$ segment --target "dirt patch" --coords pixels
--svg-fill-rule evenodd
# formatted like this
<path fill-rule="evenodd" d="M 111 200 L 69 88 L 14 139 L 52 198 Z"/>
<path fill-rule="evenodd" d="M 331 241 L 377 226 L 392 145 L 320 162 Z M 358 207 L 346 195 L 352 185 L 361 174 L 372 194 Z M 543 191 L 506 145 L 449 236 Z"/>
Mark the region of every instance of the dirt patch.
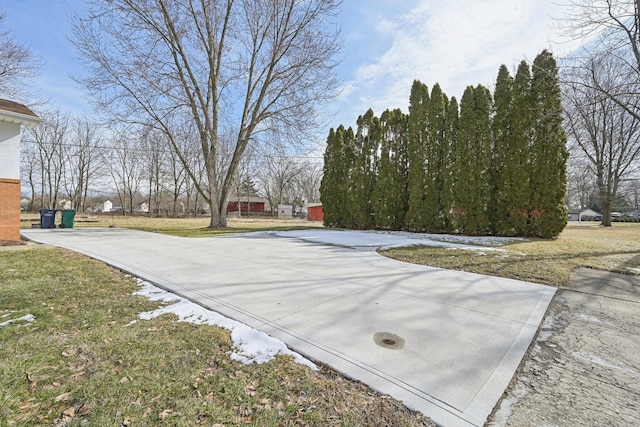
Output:
<path fill-rule="evenodd" d="M 24 244 L 23 242 L 19 241 L 18 242 L 9 240 L 0 240 L 0 247 L 11 246 L 19 246 Z"/>
<path fill-rule="evenodd" d="M 640 277 L 617 274 L 587 269 L 580 269 L 572 274 L 569 285 L 559 290 L 551 305 L 538 335 L 497 409 L 490 419 L 488 426 L 640 425 L 640 284 Z"/>
<path fill-rule="evenodd" d="M 7 250 L 14 250 L 29 249 L 35 247 L 47 247 L 48 245 L 39 244 L 31 241 L 25 240 L 18 241 L 18 242 L 14 241 L 0 240 L 0 251 Z"/>

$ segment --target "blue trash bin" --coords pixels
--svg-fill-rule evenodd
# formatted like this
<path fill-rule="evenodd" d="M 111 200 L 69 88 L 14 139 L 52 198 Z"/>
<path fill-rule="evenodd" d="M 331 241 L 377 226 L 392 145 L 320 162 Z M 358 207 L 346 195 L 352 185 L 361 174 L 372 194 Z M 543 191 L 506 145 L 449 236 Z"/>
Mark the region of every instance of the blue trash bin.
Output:
<path fill-rule="evenodd" d="M 56 228 L 55 221 L 55 216 L 57 211 L 52 209 L 40 209 L 40 228 L 45 229 Z"/>

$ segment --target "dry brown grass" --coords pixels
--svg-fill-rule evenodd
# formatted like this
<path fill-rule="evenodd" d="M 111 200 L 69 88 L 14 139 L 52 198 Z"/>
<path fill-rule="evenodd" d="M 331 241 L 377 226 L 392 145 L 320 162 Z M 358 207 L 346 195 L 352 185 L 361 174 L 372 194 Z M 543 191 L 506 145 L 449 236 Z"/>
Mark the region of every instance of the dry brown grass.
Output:
<path fill-rule="evenodd" d="M 268 230 L 290 230 L 324 226 L 319 222 L 315 222 L 299 219 L 284 220 L 265 218 L 234 218 L 228 219 L 228 229 L 208 229 L 210 218 L 206 217 L 188 218 L 173 218 L 146 216 L 134 216 L 117 214 L 109 215 L 95 215 L 77 214 L 74 221 L 74 228 L 91 227 L 109 227 L 128 228 L 186 237 L 204 237 L 221 234 Z M 38 223 L 40 214 L 32 213 L 26 213 L 21 216 L 22 228 L 30 228 L 32 223 Z M 60 223 L 59 214 L 56 218 L 56 224 Z"/>
<path fill-rule="evenodd" d="M 596 223 L 570 223 L 557 239 L 532 239 L 503 246 L 504 251 L 473 251 L 423 247 L 394 249 L 382 252 L 385 256 L 404 261 L 419 264 L 511 278 L 558 286 L 567 285 L 571 272 L 578 267 L 586 267 L 630 274 L 634 274 L 633 268 L 640 268 L 640 224 L 626 223 L 616 223 L 611 227 L 603 227 Z"/>

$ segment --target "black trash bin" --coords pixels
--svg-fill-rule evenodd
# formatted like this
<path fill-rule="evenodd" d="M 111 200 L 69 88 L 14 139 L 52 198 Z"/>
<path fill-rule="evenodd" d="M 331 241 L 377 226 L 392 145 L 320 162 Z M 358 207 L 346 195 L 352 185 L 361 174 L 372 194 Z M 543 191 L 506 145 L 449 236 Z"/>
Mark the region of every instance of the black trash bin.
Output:
<path fill-rule="evenodd" d="M 61 215 L 61 221 L 60 228 L 73 228 L 74 220 L 74 219 L 76 212 L 75 210 L 62 210 Z"/>
<path fill-rule="evenodd" d="M 56 228 L 55 221 L 55 216 L 57 211 L 52 209 L 40 209 L 40 228 L 45 229 Z"/>

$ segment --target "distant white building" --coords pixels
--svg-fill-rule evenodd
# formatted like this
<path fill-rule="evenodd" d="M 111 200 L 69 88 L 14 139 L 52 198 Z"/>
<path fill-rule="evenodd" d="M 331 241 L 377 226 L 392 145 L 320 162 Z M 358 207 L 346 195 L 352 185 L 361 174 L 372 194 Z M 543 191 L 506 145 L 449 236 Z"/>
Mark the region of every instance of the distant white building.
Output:
<path fill-rule="evenodd" d="M 137 210 L 137 212 L 144 213 L 149 213 L 149 204 L 145 202 L 142 202 Z"/>
<path fill-rule="evenodd" d="M 58 204 L 58 208 L 64 210 L 68 210 L 72 209 L 72 204 L 71 200 L 61 199 Z"/>
<path fill-rule="evenodd" d="M 278 219 L 292 219 L 293 210 L 293 206 L 291 205 L 278 205 Z"/>
<path fill-rule="evenodd" d="M 113 203 L 109 200 L 108 200 L 104 202 L 102 208 L 102 212 L 111 212 L 113 208 Z"/>
<path fill-rule="evenodd" d="M 577 210 L 571 210 L 569 213 L 569 221 L 592 221 L 596 220 L 596 216 L 601 218 L 601 214 L 598 213 L 590 209 L 579 209 Z"/>

